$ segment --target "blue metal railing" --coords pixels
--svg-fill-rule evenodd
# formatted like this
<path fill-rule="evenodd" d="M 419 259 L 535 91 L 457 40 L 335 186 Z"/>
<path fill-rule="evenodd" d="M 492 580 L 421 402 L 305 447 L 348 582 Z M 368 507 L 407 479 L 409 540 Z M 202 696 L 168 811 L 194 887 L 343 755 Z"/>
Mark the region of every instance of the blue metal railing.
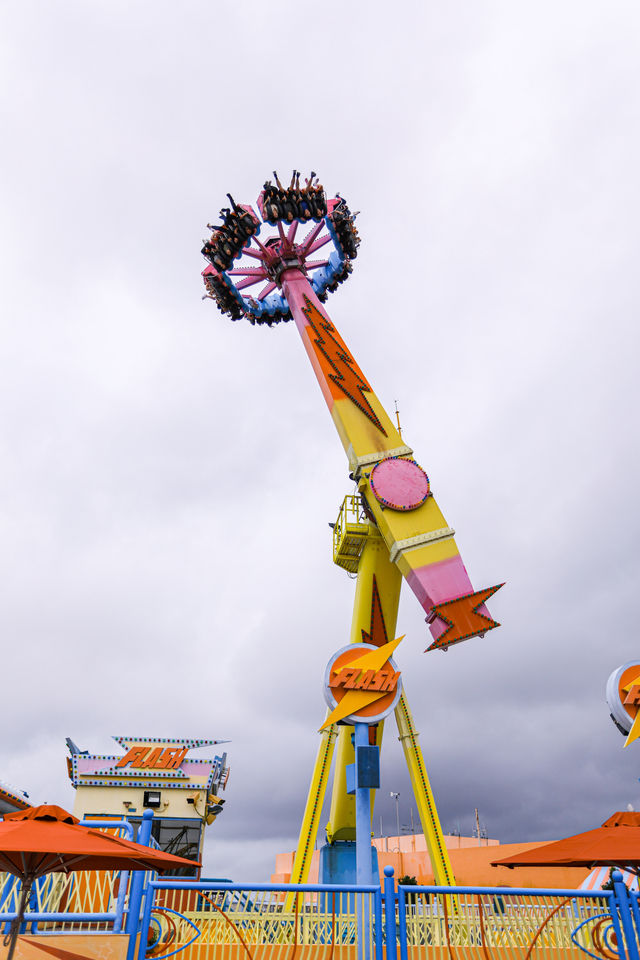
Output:
<path fill-rule="evenodd" d="M 522 958 L 524 949 L 528 957 L 536 947 L 548 957 L 567 957 L 567 951 L 579 952 L 598 960 L 640 960 L 637 941 L 640 930 L 640 903 L 637 895 L 628 893 L 622 882 L 614 876 L 613 891 L 590 891 L 559 888 L 527 888 L 459 886 L 452 887 L 395 885 L 392 867 L 386 867 L 382 892 L 377 885 L 279 884 L 242 884 L 180 880 L 153 880 L 148 885 L 136 960 L 145 960 L 147 939 L 157 892 L 188 891 L 198 894 L 218 895 L 218 909 L 234 929 L 224 943 L 233 944 L 243 932 L 253 949 L 257 944 L 293 942 L 292 924 L 302 921 L 307 934 L 306 946 L 358 944 L 358 956 L 364 960 L 375 953 L 375 960 L 409 959 L 410 954 L 428 957 L 432 948 L 447 947 L 451 958 L 462 956 L 482 959 L 493 946 L 506 957 Z M 208 924 L 218 924 L 218 938 L 221 921 L 191 899 L 181 906 L 176 896 L 164 900 L 159 909 L 181 916 L 183 923 L 182 937 L 177 937 L 163 950 L 159 939 L 154 946 L 153 960 L 164 960 L 192 946 L 189 957 L 201 960 L 221 946 Z M 267 894 L 301 895 L 301 915 L 288 913 L 282 898 L 269 900 Z M 330 925 L 344 921 L 337 939 L 333 925 L 328 933 L 329 916 L 323 895 L 333 894 L 334 910 Z M 336 915 L 335 896 L 351 897 L 345 910 L 344 902 Z M 358 894 L 366 896 L 354 909 Z"/>
<path fill-rule="evenodd" d="M 308 925 L 309 918 L 308 910 L 319 910 L 326 917 L 330 912 L 328 904 L 333 901 L 335 911 L 335 897 L 347 898 L 349 923 L 346 927 L 349 943 L 357 945 L 360 960 L 370 960 L 372 945 L 377 960 L 382 960 L 383 944 L 383 923 L 382 894 L 379 885 L 251 883 L 238 884 L 227 882 L 158 879 L 149 881 L 139 938 L 137 960 L 144 960 L 156 892 L 185 891 L 206 894 L 238 895 L 245 924 L 253 920 L 259 920 L 261 912 L 267 912 L 272 938 L 276 921 L 280 923 L 280 932 L 292 930 L 292 911 L 284 911 L 284 897 L 279 900 L 266 899 L 261 901 L 249 898 L 247 894 L 283 894 L 291 897 L 296 902 L 303 897 L 301 917 Z M 202 932 L 196 928 L 196 935 L 182 946 L 167 953 L 154 954 L 154 960 L 165 960 L 194 943 Z M 323 920 L 319 924 L 320 938 L 315 945 L 329 945 L 328 932 L 322 933 Z M 193 927 L 193 919 L 181 911 L 170 909 Z M 218 907 L 220 914 L 227 914 L 224 907 Z M 339 911 L 338 919 L 345 915 Z M 212 914 L 207 910 L 207 920 Z M 227 911 L 233 905 L 227 903 Z"/>
<path fill-rule="evenodd" d="M 507 931 L 513 935 L 517 921 L 521 921 L 520 934 L 529 933 L 529 954 L 536 943 L 545 940 L 545 926 L 554 922 L 549 938 L 558 947 L 564 933 L 566 947 L 572 945 L 597 960 L 617 954 L 623 960 L 639 960 L 640 913 L 637 894 L 629 894 L 619 871 L 613 871 L 614 890 L 578 890 L 559 888 L 536 888 L 412 885 L 399 885 L 397 893 L 398 939 L 401 960 L 408 960 L 409 948 L 415 945 L 415 929 L 419 929 L 423 938 L 422 945 L 436 946 L 437 935 L 443 932 L 447 947 L 459 948 L 505 946 Z M 451 930 L 465 934 L 468 943 L 451 943 Z M 599 933 L 600 924 L 609 924 L 614 935 L 603 949 L 608 927 Z M 485 942 L 497 933 L 496 945 Z M 418 919 L 412 931 L 409 921 Z"/>
<path fill-rule="evenodd" d="M 125 907 L 126 895 L 129 882 L 129 871 L 121 871 L 119 878 L 119 886 L 118 897 L 113 924 L 113 933 L 121 933 Z M 125 839 L 133 841 L 134 837 L 134 829 L 132 824 L 126 820 L 116 820 L 112 821 L 99 821 L 100 829 L 109 829 L 116 828 L 123 831 L 125 835 Z M 80 820 L 80 825 L 85 826 L 96 827 L 96 820 Z"/>
<path fill-rule="evenodd" d="M 535 947 L 548 957 L 567 957 L 567 950 L 579 951 L 597 960 L 640 960 L 640 894 L 628 890 L 619 871 L 612 872 L 612 890 L 456 886 L 396 885 L 392 867 L 385 867 L 383 885 L 239 883 L 172 878 L 164 880 L 140 871 L 121 875 L 114 909 L 107 912 L 37 909 L 46 902 L 48 877 L 44 879 L 24 920 L 35 933 L 39 924 L 58 924 L 58 929 L 41 932 L 88 932 L 126 933 L 129 937 L 127 960 L 147 960 L 150 926 L 159 933 L 149 957 L 164 960 L 188 949 L 188 960 L 203 960 L 220 946 L 211 931 L 225 929 L 229 945 L 245 937 L 253 947 L 267 943 L 298 943 L 298 936 L 319 951 L 357 944 L 359 960 L 428 960 L 431 949 L 446 947 L 452 960 L 463 955 L 469 960 L 484 960 L 493 946 L 505 957 L 521 958 L 523 942 L 529 958 Z M 0 929 L 15 917 L 19 882 L 6 884 L 0 891 Z M 139 828 L 138 842 L 151 843 L 152 812 L 146 810 Z M 173 926 L 180 931 L 171 942 L 163 936 L 162 914 L 173 914 Z M 100 828 L 119 828 L 132 838 L 134 828 L 126 821 L 100 821 Z M 70 924 L 85 927 L 77 931 L 69 930 Z M 96 826 L 96 821 L 83 821 L 83 825 Z M 109 923 L 108 932 L 97 927 Z"/>
<path fill-rule="evenodd" d="M 640 930 L 634 920 L 633 911 L 633 898 L 625 884 L 620 870 L 614 870 L 612 874 L 613 892 L 616 901 L 617 911 L 612 908 L 612 914 L 619 913 L 621 923 L 624 933 L 624 940 L 626 948 L 627 960 L 639 960 L 638 943 L 637 937 Z M 623 939 L 619 937 L 618 941 L 621 945 Z"/>

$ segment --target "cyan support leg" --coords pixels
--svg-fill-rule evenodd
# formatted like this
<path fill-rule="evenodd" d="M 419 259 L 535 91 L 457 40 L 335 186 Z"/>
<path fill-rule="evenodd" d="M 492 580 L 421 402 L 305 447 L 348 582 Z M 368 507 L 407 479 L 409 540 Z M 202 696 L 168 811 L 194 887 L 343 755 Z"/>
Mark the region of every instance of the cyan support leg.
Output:
<path fill-rule="evenodd" d="M 370 790 L 372 785 L 366 781 L 370 779 L 363 775 L 362 748 L 367 751 L 372 749 L 369 744 L 369 726 L 364 723 L 356 723 L 354 727 L 355 745 L 355 771 L 356 827 L 356 881 L 358 885 L 368 885 L 374 882 L 371 867 L 371 833 Z"/>
<path fill-rule="evenodd" d="M 129 936 L 129 942 L 126 960 L 134 960 L 137 936 L 139 927 L 141 903 L 143 894 L 145 871 L 134 871 L 131 876 L 129 894 L 129 902 L 126 928 L 126 932 Z M 138 843 L 149 846 L 151 835 L 153 811 L 148 809 L 144 811 L 141 824 L 138 833 Z"/>
<path fill-rule="evenodd" d="M 375 877 L 372 870 L 371 841 L 371 812 L 370 789 L 379 787 L 379 747 L 370 745 L 369 724 L 355 723 L 354 731 L 355 761 L 352 774 L 354 783 L 356 806 L 356 881 L 358 885 L 368 885 L 377 882 L 377 871 Z M 370 936 L 371 926 L 371 911 L 370 894 L 358 894 L 359 920 L 359 947 L 358 956 L 364 960 L 370 960 L 371 948 Z M 347 783 L 351 779 L 348 774 Z"/>
<path fill-rule="evenodd" d="M 396 912 L 396 896 L 394 874 L 393 866 L 387 865 L 384 869 L 384 901 L 385 921 L 386 943 L 386 960 L 397 960 Z"/>
<path fill-rule="evenodd" d="M 137 960 L 145 960 L 147 949 L 148 939 L 148 935 L 151 919 L 151 913 L 154 905 L 155 895 L 155 889 L 151 880 L 147 886 L 141 923 L 140 928 L 138 952 Z"/>
<path fill-rule="evenodd" d="M 627 960 L 639 960 L 638 942 L 634 926 L 630 903 L 630 898 L 628 890 L 624 882 L 622 872 L 615 869 L 612 874 L 614 893 L 624 937 L 624 950 Z M 622 957 L 623 950 L 620 951 Z"/>

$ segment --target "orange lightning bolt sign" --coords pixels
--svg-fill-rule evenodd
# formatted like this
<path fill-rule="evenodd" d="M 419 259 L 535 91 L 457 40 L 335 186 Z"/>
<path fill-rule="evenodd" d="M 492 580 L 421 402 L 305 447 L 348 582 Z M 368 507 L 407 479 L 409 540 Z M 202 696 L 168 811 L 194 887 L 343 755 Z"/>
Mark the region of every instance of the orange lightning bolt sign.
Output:
<path fill-rule="evenodd" d="M 364 644 L 351 644 L 335 656 L 328 669 L 327 691 L 335 706 L 320 730 L 347 717 L 355 716 L 363 722 L 377 722 L 381 714 L 388 712 L 395 704 L 400 694 L 400 674 L 390 660 L 391 656 L 404 637 L 400 637 L 374 649 Z M 369 709 L 374 703 L 376 708 Z"/>
<path fill-rule="evenodd" d="M 386 432 L 364 392 L 371 392 L 371 388 L 332 323 L 320 313 L 310 300 L 305 296 L 305 307 L 303 311 L 315 335 L 310 338 L 320 361 L 324 368 L 328 363 L 329 369 L 326 374 L 335 386 L 354 403 L 386 437 Z"/>
<path fill-rule="evenodd" d="M 478 608 L 504 584 L 498 585 L 472 593 L 435 605 L 432 609 L 432 615 L 429 622 L 437 616 L 447 624 L 447 629 L 429 646 L 425 652 L 437 649 L 443 649 L 476 635 L 481 634 L 500 625 L 490 617 L 479 612 Z"/>

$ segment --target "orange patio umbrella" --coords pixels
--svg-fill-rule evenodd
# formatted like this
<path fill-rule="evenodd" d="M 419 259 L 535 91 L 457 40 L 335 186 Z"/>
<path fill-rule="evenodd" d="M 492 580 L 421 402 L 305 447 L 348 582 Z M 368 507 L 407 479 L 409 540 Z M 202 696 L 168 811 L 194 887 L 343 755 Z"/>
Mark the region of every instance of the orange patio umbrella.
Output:
<path fill-rule="evenodd" d="M 640 866 L 640 812 L 617 812 L 604 822 L 601 827 L 554 842 L 535 847 L 520 854 L 500 860 L 492 862 L 492 866 L 570 866 L 591 868 L 597 866 L 615 866 L 625 869 L 637 870 Z"/>
<path fill-rule="evenodd" d="M 67 872 L 81 870 L 156 870 L 161 872 L 185 866 L 194 867 L 194 862 L 79 825 L 79 821 L 60 807 L 53 805 L 43 805 L 5 815 L 0 825 L 0 869 L 21 878 L 22 884 L 21 896 L 17 915 L 4 942 L 9 948 L 7 960 L 12 960 L 18 936 L 34 880 L 50 872 Z"/>

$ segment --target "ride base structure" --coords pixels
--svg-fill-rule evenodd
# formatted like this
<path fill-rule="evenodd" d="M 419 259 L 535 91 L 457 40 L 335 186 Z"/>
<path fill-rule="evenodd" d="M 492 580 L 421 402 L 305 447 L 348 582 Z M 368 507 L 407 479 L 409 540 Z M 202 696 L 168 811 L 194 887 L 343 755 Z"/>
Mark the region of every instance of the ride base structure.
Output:
<path fill-rule="evenodd" d="M 345 451 L 350 475 L 357 485 L 357 495 L 345 496 L 333 528 L 333 560 L 357 578 L 349 644 L 331 656 L 323 679 L 327 707 L 292 869 L 291 883 L 307 882 L 333 759 L 335 768 L 325 846 L 320 851 L 320 883 L 372 883 L 378 875 L 375 849 L 370 845 L 375 790 L 380 786 L 380 756 L 385 720 L 393 712 L 437 885 L 449 886 L 455 883 L 413 716 L 393 654 L 403 638 L 395 635 L 401 585 L 403 577 L 423 608 L 432 638 L 427 650 L 444 649 L 497 627 L 485 604 L 502 584 L 474 591 L 454 538 L 455 534 L 438 507 L 429 479 L 384 408 L 323 306 L 332 291 L 351 274 L 360 241 L 352 212 L 339 195 L 329 200 L 313 173 L 303 187 L 295 170 L 288 189 L 267 180 L 257 202 L 261 217 L 249 206 L 232 202 L 201 251 L 210 262 L 203 273 L 207 295 L 233 320 L 244 318 L 257 324 L 294 320 Z M 261 287 L 255 298 L 244 293 L 250 287 Z M 325 247 L 321 260 L 312 256 Z"/>

